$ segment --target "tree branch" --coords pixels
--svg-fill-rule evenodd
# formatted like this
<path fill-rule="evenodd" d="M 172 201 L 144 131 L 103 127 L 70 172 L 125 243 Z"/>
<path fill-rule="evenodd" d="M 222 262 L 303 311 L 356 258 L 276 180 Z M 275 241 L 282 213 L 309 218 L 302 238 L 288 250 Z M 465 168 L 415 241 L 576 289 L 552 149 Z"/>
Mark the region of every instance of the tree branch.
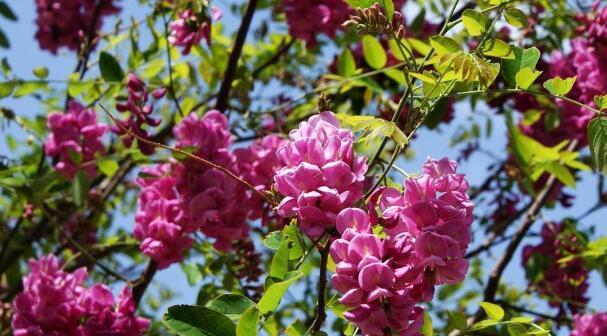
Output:
<path fill-rule="evenodd" d="M 318 298 L 316 306 L 316 310 L 313 323 L 309 330 L 312 335 L 319 331 L 327 316 L 325 309 L 325 305 L 327 282 L 327 270 L 328 256 L 330 249 L 332 241 L 328 240 L 324 247 L 321 251 L 321 260 L 319 276 L 318 289 Z"/>
<path fill-rule="evenodd" d="M 518 247 L 535 221 L 537 216 L 547 200 L 556 183 L 556 176 L 550 175 L 545 186 L 537 196 L 527 211 L 521 224 L 517 230 L 512 240 L 490 274 L 485 288 L 483 301 L 488 302 L 495 302 L 495 299 L 500 280 L 507 266 L 512 259 Z M 484 316 L 484 312 L 480 307 L 470 321 L 470 324 L 480 321 Z M 577 144 L 577 140 L 573 140 L 569 145 L 567 151 L 573 150 Z"/>
<path fill-rule="evenodd" d="M 238 63 L 254 13 L 255 12 L 258 0 L 250 0 L 235 40 L 234 45 L 230 54 L 227 67 L 224 73 L 224 79 L 222 82 L 218 95 L 215 108 L 224 113 L 228 106 L 228 102 L 233 80 L 237 69 Z"/>
<path fill-rule="evenodd" d="M 283 55 L 289 51 L 289 50 L 295 42 L 296 40 L 292 37 L 289 42 L 285 44 L 284 45 L 284 41 L 273 56 L 258 67 L 254 69 L 251 75 L 254 79 L 255 78 L 264 70 L 278 61 L 282 56 Z"/>
<path fill-rule="evenodd" d="M 139 279 L 135 283 L 132 290 L 132 296 L 136 307 L 138 307 L 144 294 L 156 273 L 158 269 L 158 265 L 154 260 L 150 260 L 145 270 Z"/>

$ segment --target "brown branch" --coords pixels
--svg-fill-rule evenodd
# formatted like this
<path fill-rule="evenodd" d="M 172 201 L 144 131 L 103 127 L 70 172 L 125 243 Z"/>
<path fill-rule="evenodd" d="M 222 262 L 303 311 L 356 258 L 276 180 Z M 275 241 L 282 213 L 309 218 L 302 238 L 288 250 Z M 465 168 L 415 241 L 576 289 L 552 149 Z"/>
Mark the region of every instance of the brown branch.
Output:
<path fill-rule="evenodd" d="M 544 205 L 555 186 L 557 181 L 555 175 L 550 175 L 544 188 L 539 193 L 525 214 L 523 221 L 515 233 L 513 238 L 503 254 L 493 269 L 490 274 L 485 288 L 483 301 L 488 302 L 494 302 L 501 278 L 506 268 L 513 257 L 518 247 L 535 221 L 537 216 Z M 480 321 L 484 316 L 484 311 L 479 308 L 475 314 L 470 320 L 470 324 Z M 569 145 L 567 149 L 569 151 L 574 149 L 577 144 L 577 140 L 573 140 Z"/>
<path fill-rule="evenodd" d="M 138 307 L 144 294 L 152 280 L 158 269 L 158 265 L 154 260 L 150 260 L 145 270 L 139 279 L 135 283 L 132 289 L 132 296 L 136 307 Z"/>
<path fill-rule="evenodd" d="M 529 314 L 548 320 L 552 320 L 558 323 L 563 323 L 568 324 L 572 321 L 565 316 L 559 316 L 561 315 L 554 316 L 539 312 L 534 311 L 526 308 L 513 305 L 503 300 L 497 300 L 496 303 L 507 308 L 515 311 Z"/>
<path fill-rule="evenodd" d="M 318 298 L 316 306 L 316 310 L 312 326 L 310 328 L 310 334 L 314 335 L 319 331 L 327 316 L 325 309 L 326 292 L 327 284 L 327 270 L 328 256 L 330 249 L 332 241 L 329 239 L 321 251 L 321 260 L 319 276 L 318 289 Z"/>
<path fill-rule="evenodd" d="M 253 16 L 255 12 L 258 0 L 250 0 L 235 40 L 234 45 L 230 54 L 227 67 L 224 73 L 224 79 L 222 82 L 218 95 L 215 108 L 224 113 L 228 106 L 228 102 L 232 85 L 237 68 L 239 60 L 246 38 Z"/>
<path fill-rule="evenodd" d="M 149 140 L 136 134 L 119 122 L 116 119 L 100 102 L 99 105 L 102 109 L 112 120 L 112 121 L 128 134 L 142 142 L 149 144 L 153 146 L 162 148 L 179 153 L 187 157 L 205 165 L 206 166 L 220 170 L 236 181 L 249 189 L 256 195 L 270 204 L 275 206 L 274 202 L 263 193 L 255 188 L 252 184 L 244 180 L 228 169 L 224 167 L 202 158 L 177 148 L 173 147 Z"/>

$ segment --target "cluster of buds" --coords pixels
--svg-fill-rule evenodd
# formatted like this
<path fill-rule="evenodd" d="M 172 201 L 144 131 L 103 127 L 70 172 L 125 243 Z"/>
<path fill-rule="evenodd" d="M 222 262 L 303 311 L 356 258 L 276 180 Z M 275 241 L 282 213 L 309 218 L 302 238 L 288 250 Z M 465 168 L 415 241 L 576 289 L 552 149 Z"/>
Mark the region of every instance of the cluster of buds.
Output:
<path fill-rule="evenodd" d="M 387 18 L 384 8 L 380 4 L 376 3 L 368 8 L 358 8 L 355 10 L 355 14 L 350 16 L 350 19 L 343 23 L 343 27 L 347 28 L 350 27 L 354 28 L 359 34 L 370 34 L 374 35 L 385 34 L 389 36 L 394 36 L 400 39 L 404 38 L 405 34 L 404 22 L 402 14 L 397 11 L 394 12 L 391 20 Z"/>

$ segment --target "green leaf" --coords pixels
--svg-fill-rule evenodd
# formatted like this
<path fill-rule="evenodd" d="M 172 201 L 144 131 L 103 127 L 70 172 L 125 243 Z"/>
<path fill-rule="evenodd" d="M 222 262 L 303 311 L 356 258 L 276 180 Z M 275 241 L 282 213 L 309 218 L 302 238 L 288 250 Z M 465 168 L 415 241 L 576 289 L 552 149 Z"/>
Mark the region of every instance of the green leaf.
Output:
<path fill-rule="evenodd" d="M 509 324 L 507 327 L 508 332 L 510 336 L 523 336 L 527 335 L 527 328 L 520 324 Z"/>
<path fill-rule="evenodd" d="M 564 96 L 571 91 L 576 80 L 577 76 L 564 79 L 557 77 L 547 80 L 543 85 L 551 94 L 559 96 Z"/>
<path fill-rule="evenodd" d="M 480 302 L 480 304 L 482 308 L 490 319 L 497 321 L 501 321 L 503 318 L 505 313 L 503 309 L 499 306 L 495 304 L 488 302 Z"/>
<path fill-rule="evenodd" d="M 508 23 L 512 26 L 518 28 L 520 28 L 527 27 L 529 23 L 528 22 L 528 18 L 526 14 L 524 12 L 517 8 L 511 7 L 512 8 L 508 8 L 505 12 L 505 18 Z"/>
<path fill-rule="evenodd" d="M 119 167 L 118 163 L 112 159 L 107 157 L 106 157 L 99 159 L 97 162 L 97 166 L 100 171 L 105 175 L 109 177 L 113 176 L 117 171 L 118 171 Z"/>
<path fill-rule="evenodd" d="M 271 231 L 263 240 L 263 245 L 273 250 L 275 250 L 279 248 L 283 239 L 282 232 L 280 231 Z"/>
<path fill-rule="evenodd" d="M 87 198 L 89 191 L 90 180 L 84 171 L 79 170 L 76 174 L 72 182 L 72 194 L 75 204 L 79 206 L 82 206 Z"/>
<path fill-rule="evenodd" d="M 106 52 L 100 52 L 99 64 L 100 72 L 103 78 L 107 81 L 114 81 L 119 82 L 123 80 L 125 75 L 119 63 L 113 56 Z"/>
<path fill-rule="evenodd" d="M 459 43 L 452 39 L 448 37 L 442 36 L 432 36 L 429 41 L 430 44 L 434 49 L 437 55 L 442 55 L 451 53 L 455 53 L 461 51 Z"/>
<path fill-rule="evenodd" d="M 453 327 L 455 329 L 462 331 L 466 329 L 467 328 L 467 324 L 466 317 L 464 313 L 460 311 L 453 312 L 449 311 L 448 314 L 448 320 L 449 326 Z"/>
<path fill-rule="evenodd" d="M 48 84 L 48 83 L 44 82 L 32 81 L 22 83 L 14 92 L 13 95 L 15 98 L 19 98 L 24 96 L 29 95 L 37 91 L 47 88 Z"/>
<path fill-rule="evenodd" d="M 346 47 L 339 56 L 338 59 L 337 70 L 338 68 L 338 74 L 344 77 L 349 77 L 353 75 L 356 69 L 355 61 L 351 51 Z"/>
<path fill-rule="evenodd" d="M 196 263 L 181 263 L 180 266 L 182 270 L 185 274 L 189 285 L 192 286 L 196 285 L 203 277 L 203 275 L 200 269 Z"/>
<path fill-rule="evenodd" d="M 393 69 L 385 69 L 384 74 L 398 83 L 404 86 L 406 86 L 406 79 L 405 75 L 401 70 Z"/>
<path fill-rule="evenodd" d="M 210 301 L 205 306 L 225 315 L 233 321 L 238 321 L 241 317 L 247 310 L 256 304 L 248 298 L 243 295 L 239 294 L 231 293 L 220 295 L 220 296 Z"/>
<path fill-rule="evenodd" d="M 386 12 L 386 17 L 387 15 L 388 20 L 392 20 L 393 15 L 395 10 L 395 8 L 394 4 L 392 0 L 380 0 Z"/>
<path fill-rule="evenodd" d="M 594 97 L 594 101 L 600 111 L 607 109 L 607 95 L 602 95 L 600 96 L 596 96 Z"/>
<path fill-rule="evenodd" d="M 526 90 L 534 83 L 537 78 L 541 75 L 542 71 L 537 71 L 530 68 L 522 68 L 516 75 L 516 82 L 517 86 L 524 90 Z"/>
<path fill-rule="evenodd" d="M 292 242 L 286 239 L 283 239 L 279 247 L 276 251 L 272 260 L 269 273 L 270 277 L 282 280 L 289 270 L 289 253 L 291 248 Z"/>
<path fill-rule="evenodd" d="M 252 336 L 258 334 L 257 328 L 257 324 L 259 320 L 260 316 L 259 311 L 255 306 L 251 306 L 242 315 L 237 325 L 236 330 L 236 336 Z"/>
<path fill-rule="evenodd" d="M 286 328 L 285 333 L 288 336 L 302 336 L 306 335 L 307 331 L 307 329 L 305 325 L 301 320 L 297 319 L 293 322 L 293 323 Z"/>
<path fill-rule="evenodd" d="M 12 82 L 4 82 L 0 83 L 0 98 L 2 98 L 7 97 L 11 95 L 14 89 L 17 85 L 17 84 L 18 83 L 10 81 Z"/>
<path fill-rule="evenodd" d="M 376 0 L 344 0 L 353 8 L 367 8 L 371 6 L 378 1 Z"/>
<path fill-rule="evenodd" d="M 535 70 L 538 61 L 539 61 L 541 55 L 540 50 L 534 47 L 526 49 L 523 49 L 516 47 L 511 46 L 514 54 L 514 59 L 509 59 L 503 60 L 502 65 L 502 70 L 505 80 L 510 84 L 514 86 L 516 85 L 516 75 L 521 69 L 525 68 L 529 68 Z"/>
<path fill-rule="evenodd" d="M 212 309 L 205 307 L 193 305 L 177 305 L 169 307 L 163 318 L 163 324 L 171 331 L 181 336 L 231 336 L 236 335 L 236 327 L 230 319 L 222 314 Z"/>
<path fill-rule="evenodd" d="M 366 62 L 374 69 L 381 69 L 386 65 L 387 61 L 387 56 L 385 51 L 383 47 L 379 41 L 374 37 L 370 35 L 364 35 L 362 39 L 363 53 Z"/>
<path fill-rule="evenodd" d="M 567 186 L 571 187 L 575 187 L 576 183 L 574 177 L 567 167 L 557 162 L 547 162 L 545 163 L 541 163 L 540 166 L 541 168 L 555 176 L 557 179 Z"/>
<path fill-rule="evenodd" d="M 41 66 L 43 67 L 35 67 L 32 72 L 37 77 L 41 79 L 44 79 L 48 77 L 49 72 L 47 67 Z"/>
<path fill-rule="evenodd" d="M 8 39 L 3 31 L 3 30 L 0 29 L 0 47 L 2 47 L 8 49 L 10 46 L 9 40 Z"/>
<path fill-rule="evenodd" d="M 478 11 L 471 9 L 466 9 L 462 15 L 462 21 L 466 29 L 470 35 L 475 36 L 480 36 L 486 31 L 486 27 L 488 23 L 487 17 L 482 13 Z"/>
<path fill-rule="evenodd" d="M 433 327 L 431 315 L 427 313 L 429 312 L 424 312 L 424 322 L 421 329 L 421 334 L 422 332 L 423 336 L 433 336 Z"/>
<path fill-rule="evenodd" d="M 278 306 L 280 302 L 282 297 L 285 293 L 291 284 L 295 282 L 303 275 L 301 272 L 297 271 L 285 280 L 284 281 L 275 283 L 269 286 L 257 305 L 260 313 L 264 315 L 275 310 Z"/>
<path fill-rule="evenodd" d="M 499 39 L 495 38 L 488 41 L 483 44 L 483 54 L 486 56 L 495 57 L 505 59 L 514 59 L 515 57 L 510 45 Z"/>
<path fill-rule="evenodd" d="M 597 117 L 590 121 L 587 127 L 587 137 L 595 169 L 603 174 L 607 174 L 607 117 Z"/>
<path fill-rule="evenodd" d="M 14 13 L 11 9 L 6 3 L 5 1 L 0 1 L 0 15 L 1 15 L 8 19 L 12 21 L 16 21 L 17 19 L 16 15 Z"/>

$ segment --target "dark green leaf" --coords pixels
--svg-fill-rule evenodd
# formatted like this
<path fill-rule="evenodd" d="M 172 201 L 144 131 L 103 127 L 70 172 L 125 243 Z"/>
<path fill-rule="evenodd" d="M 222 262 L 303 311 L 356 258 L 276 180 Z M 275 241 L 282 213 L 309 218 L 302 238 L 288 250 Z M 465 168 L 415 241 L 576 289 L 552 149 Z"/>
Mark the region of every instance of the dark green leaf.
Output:
<path fill-rule="evenodd" d="M 229 293 L 227 294 L 223 294 L 207 303 L 206 307 L 210 308 L 216 311 L 221 313 L 229 318 L 234 321 L 238 321 L 245 312 L 251 307 L 255 305 L 255 303 L 245 296 L 240 294 Z"/>
<path fill-rule="evenodd" d="M 10 7 L 9 8 L 5 1 L 0 1 L 0 15 L 1 15 L 10 20 L 14 21 L 18 20 L 16 16 Z"/>
<path fill-rule="evenodd" d="M 9 43 L 8 39 L 3 31 L 3 30 L 0 29 L 0 47 L 6 48 L 7 49 L 10 47 L 10 43 Z"/>
<path fill-rule="evenodd" d="M 100 72 L 103 78 L 107 81 L 115 81 L 119 82 L 122 81 L 125 75 L 119 63 L 113 56 L 106 52 L 100 52 L 99 64 Z"/>
<path fill-rule="evenodd" d="M 12 93 L 17 84 L 16 82 L 2 82 L 4 83 L 0 83 L 0 98 L 2 98 L 10 96 Z"/>
<path fill-rule="evenodd" d="M 75 204 L 79 206 L 83 205 L 88 196 L 90 180 L 84 171 L 79 170 L 75 176 L 72 182 L 72 194 Z"/>
<path fill-rule="evenodd" d="M 607 174 L 607 117 L 599 117 L 594 119 L 588 124 L 587 131 L 587 137 L 594 165 L 596 170 L 605 174 Z"/>
<path fill-rule="evenodd" d="M 528 68 L 534 71 L 539 60 L 541 55 L 540 50 L 534 47 L 526 49 L 522 49 L 517 47 L 511 47 L 514 54 L 514 59 L 509 59 L 503 60 L 502 66 L 504 78 L 507 82 L 513 86 L 517 85 L 516 84 L 516 75 L 521 69 Z"/>
<path fill-rule="evenodd" d="M 205 307 L 193 305 L 178 305 L 169 307 L 167 312 L 163 315 L 163 324 L 171 331 L 181 336 L 232 336 L 236 335 L 236 327 L 230 319 L 222 314 L 212 309 Z"/>
<path fill-rule="evenodd" d="M 506 10 L 505 14 L 505 18 L 508 23 L 514 27 L 521 28 L 527 27 L 528 25 L 528 20 L 527 16 L 524 12 L 517 8 L 511 7 Z"/>

